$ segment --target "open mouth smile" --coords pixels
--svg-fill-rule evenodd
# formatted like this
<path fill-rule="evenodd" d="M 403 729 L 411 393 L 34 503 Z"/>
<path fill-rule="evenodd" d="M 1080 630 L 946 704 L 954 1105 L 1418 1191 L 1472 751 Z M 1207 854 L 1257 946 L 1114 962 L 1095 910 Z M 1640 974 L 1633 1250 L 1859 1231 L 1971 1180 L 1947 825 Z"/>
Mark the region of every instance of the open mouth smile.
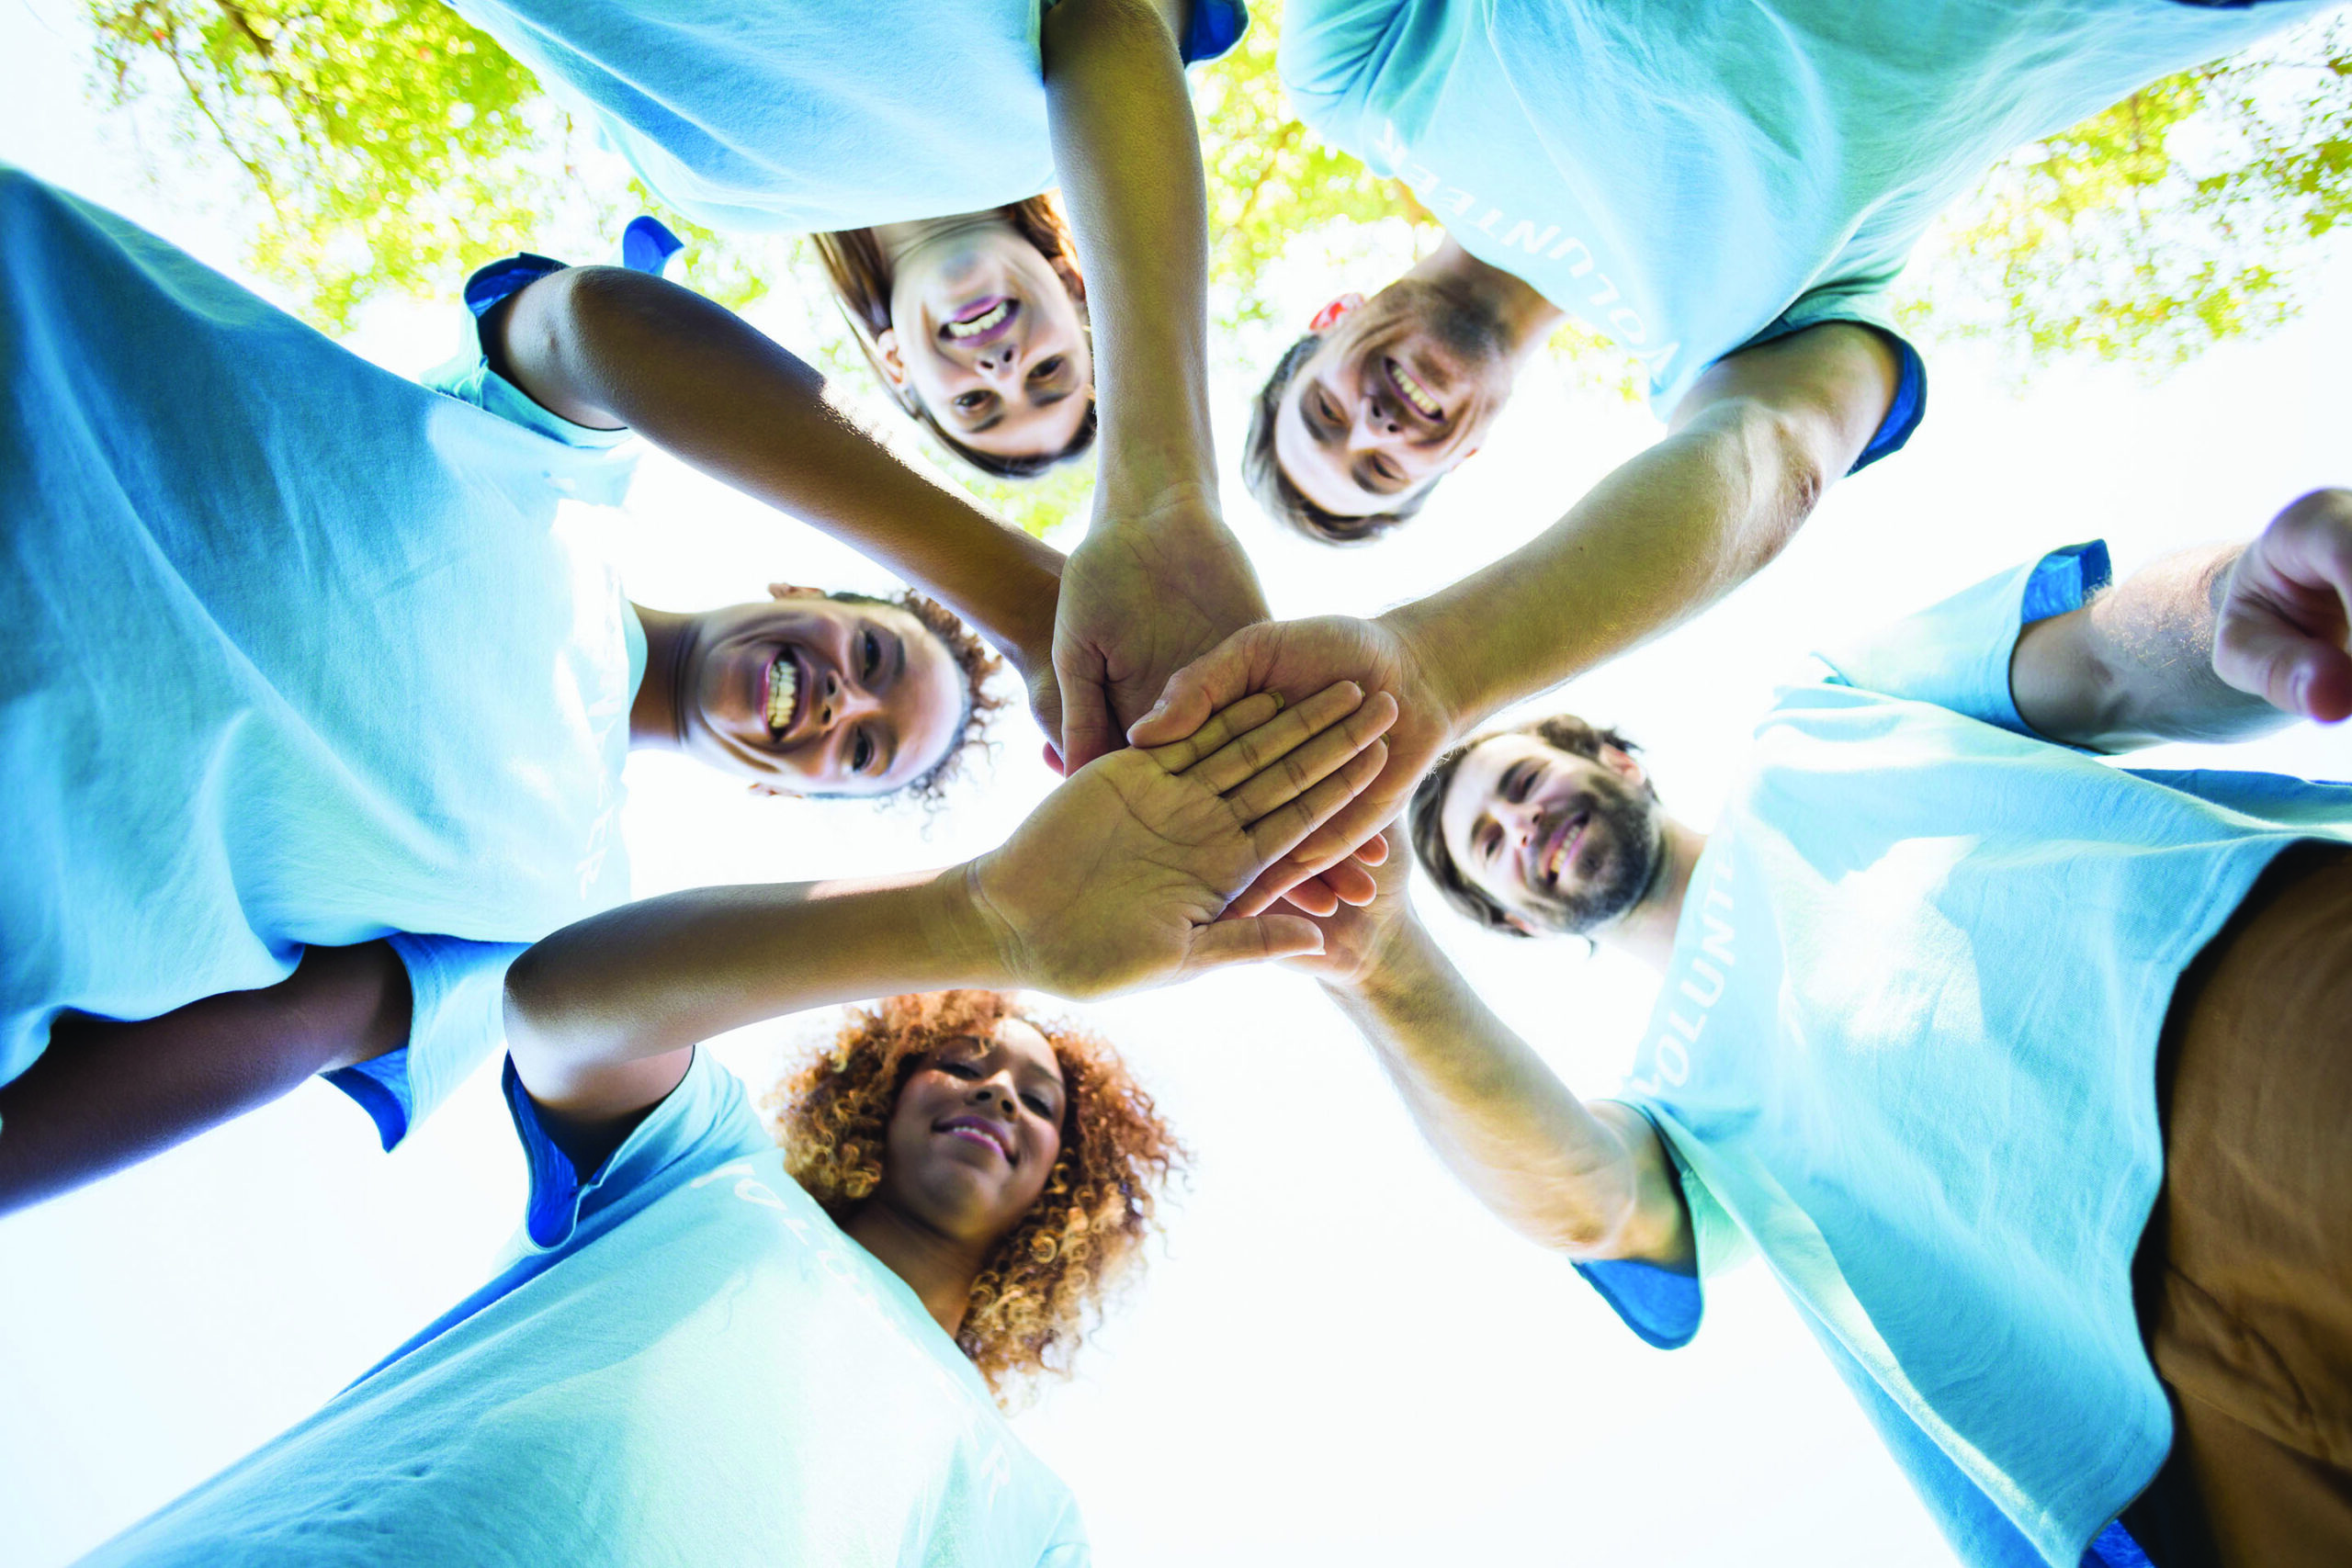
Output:
<path fill-rule="evenodd" d="M 763 675 L 762 710 L 773 739 L 782 739 L 799 716 L 800 668 L 798 661 L 789 649 L 779 650 Z"/>
<path fill-rule="evenodd" d="M 966 1140 L 992 1149 L 1003 1157 L 1009 1165 L 1015 1162 L 1010 1141 L 1000 1128 L 986 1118 L 967 1114 L 950 1118 L 935 1124 L 934 1132 Z"/>
<path fill-rule="evenodd" d="M 1394 357 L 1383 360 L 1385 372 L 1392 387 L 1405 401 L 1428 421 L 1440 423 L 1443 418 L 1443 408 L 1437 399 Z"/>
<path fill-rule="evenodd" d="M 1582 812 L 1568 818 L 1555 830 L 1539 863 L 1540 873 L 1546 887 L 1555 891 L 1562 868 L 1566 865 L 1580 844 L 1589 819 L 1589 812 Z"/>
<path fill-rule="evenodd" d="M 1008 332 L 1020 308 L 1018 301 L 1002 296 L 973 302 L 940 326 L 941 335 L 949 341 L 967 346 L 992 342 Z"/>

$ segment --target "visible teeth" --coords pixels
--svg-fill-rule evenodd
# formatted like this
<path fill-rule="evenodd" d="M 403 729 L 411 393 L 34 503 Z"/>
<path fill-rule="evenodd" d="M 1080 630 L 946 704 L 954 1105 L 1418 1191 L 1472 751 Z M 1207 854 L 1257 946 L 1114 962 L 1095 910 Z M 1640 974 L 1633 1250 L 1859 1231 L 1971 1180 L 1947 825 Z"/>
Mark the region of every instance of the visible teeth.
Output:
<path fill-rule="evenodd" d="M 973 336 L 993 327 L 1004 320 L 1011 310 L 1010 300 L 1001 300 L 986 311 L 967 321 L 950 321 L 944 324 L 944 332 L 949 337 L 958 339 Z"/>
<path fill-rule="evenodd" d="M 797 668 L 787 654 L 779 654 L 771 667 L 767 707 L 767 721 L 772 728 L 781 731 L 789 726 L 797 711 Z"/>
<path fill-rule="evenodd" d="M 1390 368 L 1396 384 L 1410 402 L 1423 414 L 1432 419 L 1442 417 L 1442 406 L 1399 364 L 1390 361 Z"/>

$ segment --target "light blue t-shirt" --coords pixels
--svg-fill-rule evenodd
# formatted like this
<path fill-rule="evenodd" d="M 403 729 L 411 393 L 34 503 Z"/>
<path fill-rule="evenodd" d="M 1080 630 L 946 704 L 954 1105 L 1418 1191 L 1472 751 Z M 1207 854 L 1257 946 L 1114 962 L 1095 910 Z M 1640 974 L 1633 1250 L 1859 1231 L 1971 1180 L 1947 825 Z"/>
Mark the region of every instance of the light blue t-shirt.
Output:
<path fill-rule="evenodd" d="M 718 0 L 450 0 L 454 6 L 531 69 L 549 91 L 602 130 L 662 199 L 698 221 L 723 230 L 823 231 L 983 210 L 1034 197 L 1056 185 L 1041 58 L 1042 0 L 772 0 L 753 6 Z M 1217 58 L 1240 38 L 1248 19 L 1242 0 L 1196 0 L 1180 47 L 1188 63 Z"/>
<path fill-rule="evenodd" d="M 1682 1178 L 1704 1279 L 1753 1247 L 1792 1297 L 1966 1562 L 2070 1565 L 2157 1472 L 2170 1444 L 2170 1414 L 2135 1320 L 2130 1269 L 2164 1170 L 2154 1085 L 2157 1042 L 2179 974 L 2220 931 L 2271 859 L 2299 838 L 2352 839 L 2352 786 L 2253 773 L 2131 772 L 2030 734 L 2009 696 L 2009 655 L 2024 623 L 2075 608 L 2107 575 L 2102 545 L 2057 552 L 1821 660 L 1816 680 L 1782 688 L 1692 877 L 1659 998 L 1623 1096 L 1660 1128 Z M 1643 1338 L 1671 1348 L 1696 1332 L 1702 1303 L 1696 1282 L 1642 1264 L 1607 1264 L 1585 1270 Z"/>
<path fill-rule="evenodd" d="M 1928 221 L 2014 147 L 2075 123 L 2157 77 L 2243 48 L 2334 1 L 2288 0 L 2246 11 L 2141 0 L 1290 0 L 1283 17 L 1280 73 L 1301 117 L 1324 138 L 1406 184 L 1472 255 L 1520 277 L 1640 359 L 1657 411 L 1667 413 L 1707 366 L 1734 350 L 1828 321 L 1853 320 L 1899 336 L 1884 292 Z M 1915 355 L 1905 349 L 1905 389 L 1865 459 L 1897 447 L 1917 422 L 1924 393 Z"/>
<path fill-rule="evenodd" d="M 10 170 L 0 175 L 0 517 L 6 518 L 0 602 L 12 651 L 0 664 L 0 815 L 9 874 L 0 880 L 0 1084 L 40 1055 L 61 1010 L 132 1021 L 286 977 L 306 944 L 342 946 L 393 936 L 417 999 L 409 1047 L 344 1081 L 392 1139 L 494 1045 L 498 976 L 521 943 L 625 898 L 628 879 L 617 822 L 629 704 L 643 656 L 616 578 L 593 547 L 575 547 L 556 518 L 560 499 L 616 500 L 632 460 L 615 434 L 570 427 L 492 378 L 447 397 L 377 368 L 125 220 Z"/>
<path fill-rule="evenodd" d="M 1010 1431 L 977 1373 L 905 1283 L 844 1235 L 789 1177 L 735 1077 L 700 1052 L 684 1080 L 585 1182 L 547 1136 L 509 1065 L 505 1090 L 532 1173 L 528 1220 L 497 1278 L 295 1427 L 99 1550 L 89 1563 L 413 1568 L 1081 1568 L 1090 1559 L 1074 1499 Z"/>

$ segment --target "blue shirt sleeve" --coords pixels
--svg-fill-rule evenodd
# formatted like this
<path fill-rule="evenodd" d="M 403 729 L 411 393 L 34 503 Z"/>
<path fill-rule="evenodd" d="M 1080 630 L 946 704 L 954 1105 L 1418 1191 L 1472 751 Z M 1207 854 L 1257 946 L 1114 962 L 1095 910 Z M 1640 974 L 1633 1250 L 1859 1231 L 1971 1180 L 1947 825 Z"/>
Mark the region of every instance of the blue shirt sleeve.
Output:
<path fill-rule="evenodd" d="M 1181 59 L 1188 66 L 1212 62 L 1230 51 L 1245 34 L 1250 18 L 1243 0 L 1193 0 L 1180 47 Z"/>
<path fill-rule="evenodd" d="M 2106 546 L 2097 540 L 2052 551 L 2036 561 L 1994 577 L 1902 621 L 1819 655 L 1838 683 L 1929 704 L 2039 739 L 2017 711 L 2009 684 L 2009 662 L 2020 630 L 2030 623 L 2078 608 L 2110 581 L 2111 569 Z"/>
<path fill-rule="evenodd" d="M 395 933 L 387 940 L 407 970 L 412 1000 L 410 1034 L 405 1044 L 377 1058 L 323 1075 L 327 1081 L 355 1100 L 375 1122 L 383 1148 L 390 1152 L 503 1041 L 503 998 L 505 972 L 526 944 L 481 942 L 443 936 Z"/>
<path fill-rule="evenodd" d="M 1703 1280 L 1738 1263 L 1752 1250 L 1752 1244 L 1714 1199 L 1655 1113 L 1627 1099 L 1650 1120 L 1668 1155 L 1692 1232 L 1697 1269 L 1687 1274 L 1639 1260 L 1610 1260 L 1573 1265 L 1634 1334 L 1656 1349 L 1678 1349 L 1695 1337 L 1704 1314 Z"/>
<path fill-rule="evenodd" d="M 483 333 L 486 317 L 493 308 L 537 279 L 567 267 L 569 264 L 532 253 L 519 253 L 479 267 L 466 281 L 461 296 L 469 314 L 468 344 L 458 355 L 422 377 L 423 385 L 570 446 L 594 451 L 607 451 L 629 442 L 633 433 L 626 429 L 604 430 L 572 423 L 543 407 L 492 369 Z M 651 217 L 639 217 L 626 228 L 619 246 L 621 265 L 662 276 L 669 261 L 684 247 L 673 233 Z M 616 504 L 625 491 L 634 458 L 614 462 L 590 487 L 570 486 L 580 499 Z"/>
<path fill-rule="evenodd" d="M 698 1045 L 684 1077 L 643 1119 L 599 1168 L 582 1174 L 547 1132 L 509 1057 L 501 1082 L 526 1161 L 530 1182 L 525 1230 L 530 1244 L 542 1250 L 562 1247 L 582 1228 L 605 1228 L 693 1175 L 730 1159 L 765 1152 L 775 1147 L 741 1080 Z"/>
<path fill-rule="evenodd" d="M 1874 329 L 1896 350 L 1900 362 L 1895 393 L 1875 433 L 1848 472 L 1857 472 L 1905 446 L 1925 416 L 1927 384 L 1923 359 L 1899 329 L 1890 299 L 1879 288 L 1827 285 L 1807 292 L 1762 332 L 1739 346 L 1754 347 L 1829 321 L 1849 321 Z"/>

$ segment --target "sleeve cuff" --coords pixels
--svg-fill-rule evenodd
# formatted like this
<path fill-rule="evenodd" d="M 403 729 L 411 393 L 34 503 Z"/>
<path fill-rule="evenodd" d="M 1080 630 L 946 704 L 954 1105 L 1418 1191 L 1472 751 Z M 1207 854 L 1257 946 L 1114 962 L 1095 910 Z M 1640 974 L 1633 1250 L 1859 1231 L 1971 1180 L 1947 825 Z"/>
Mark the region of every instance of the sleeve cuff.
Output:
<path fill-rule="evenodd" d="M 1210 62 L 1229 52 L 1246 33 L 1250 19 L 1246 5 L 1239 0 L 1193 0 L 1188 22 L 1180 43 L 1180 55 L 1185 66 Z"/>
<path fill-rule="evenodd" d="M 354 1100 L 372 1118 L 385 1151 L 394 1150 L 503 1040 L 503 977 L 525 944 L 481 943 L 447 937 L 394 933 L 387 940 L 407 970 L 412 997 L 410 1034 L 403 1045 L 373 1059 L 323 1075 L 327 1081 Z"/>
<path fill-rule="evenodd" d="M 1805 295 L 1761 332 L 1738 346 L 1743 349 L 1770 343 L 1819 325 L 1841 321 L 1874 330 L 1898 354 L 1898 386 L 1873 435 L 1847 472 L 1857 472 L 1903 447 L 1923 421 L 1927 404 L 1927 380 L 1923 358 L 1899 330 L 1890 300 L 1876 290 L 1833 285 Z"/>
<path fill-rule="evenodd" d="M 1902 699 L 1930 704 L 2021 735 L 2041 739 L 2017 712 L 2009 682 L 2009 664 L 2018 634 L 2026 625 L 2078 608 L 2109 582 L 2112 571 L 2105 543 L 2096 540 L 2054 550 L 2035 561 L 1988 579 L 1930 608 L 1820 656 L 1838 682 Z"/>
<path fill-rule="evenodd" d="M 1573 1265 L 1635 1335 L 1655 1348 L 1670 1350 L 1682 1348 L 1695 1336 L 1703 1315 L 1703 1291 L 1698 1276 L 1681 1274 L 1650 1263 L 1624 1259 Z"/>

